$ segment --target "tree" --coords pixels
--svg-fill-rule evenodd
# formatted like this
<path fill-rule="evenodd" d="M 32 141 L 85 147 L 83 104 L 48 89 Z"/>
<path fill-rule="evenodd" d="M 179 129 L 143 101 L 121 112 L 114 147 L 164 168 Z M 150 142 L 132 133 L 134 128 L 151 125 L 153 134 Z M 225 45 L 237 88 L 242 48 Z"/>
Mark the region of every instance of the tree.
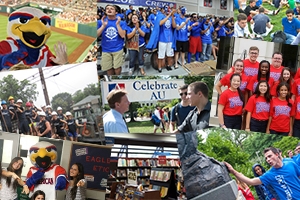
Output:
<path fill-rule="evenodd" d="M 82 90 L 79 90 L 74 93 L 72 97 L 74 103 L 76 103 L 80 101 L 86 97 L 90 95 L 100 95 L 100 91 L 99 86 L 98 84 L 90 84 Z"/>
<path fill-rule="evenodd" d="M 30 100 L 36 100 L 38 95 L 37 88 L 36 84 L 32 84 L 27 80 L 21 80 L 21 81 L 14 78 L 13 75 L 9 75 L 0 80 L 0 89 L 1 87 L 0 94 L 0 98 L 4 100 L 7 100 L 9 96 L 13 96 L 16 99 L 20 99 L 24 102 L 26 102 Z"/>
<path fill-rule="evenodd" d="M 64 113 L 68 111 L 70 111 L 72 110 L 71 106 L 73 105 L 72 96 L 72 95 L 66 92 L 62 93 L 60 93 L 54 96 L 51 101 L 52 106 L 53 110 L 57 110 L 58 107 L 62 107 Z"/>

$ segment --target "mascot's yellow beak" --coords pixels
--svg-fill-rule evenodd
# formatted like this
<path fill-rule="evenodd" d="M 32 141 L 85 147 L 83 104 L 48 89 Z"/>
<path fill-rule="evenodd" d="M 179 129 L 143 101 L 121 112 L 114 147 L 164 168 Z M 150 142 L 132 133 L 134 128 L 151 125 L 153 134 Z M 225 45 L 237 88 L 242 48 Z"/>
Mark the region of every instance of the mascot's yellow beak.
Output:
<path fill-rule="evenodd" d="M 42 158 L 46 157 L 50 157 L 51 159 L 51 161 L 56 160 L 56 156 L 57 156 L 56 152 L 50 150 L 50 151 L 45 148 L 40 148 L 40 149 L 33 151 L 35 152 L 31 154 L 30 158 L 32 162 L 36 162 L 36 158 L 38 157 Z"/>

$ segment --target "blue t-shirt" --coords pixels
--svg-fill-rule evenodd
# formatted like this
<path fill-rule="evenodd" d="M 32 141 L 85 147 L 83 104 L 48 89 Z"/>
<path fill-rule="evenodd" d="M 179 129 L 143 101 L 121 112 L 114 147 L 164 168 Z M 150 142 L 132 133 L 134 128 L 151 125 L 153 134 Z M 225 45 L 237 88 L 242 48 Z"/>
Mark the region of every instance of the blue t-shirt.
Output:
<path fill-rule="evenodd" d="M 176 29 L 177 33 L 177 37 L 176 40 L 179 41 L 184 41 L 182 42 L 188 41 L 188 25 L 190 23 L 186 23 L 188 24 L 185 24 L 185 26 L 184 26 L 179 30 Z M 183 18 L 180 17 L 175 19 L 176 25 L 176 26 L 180 26 L 184 23 L 185 23 L 186 19 L 185 17 Z"/>
<path fill-rule="evenodd" d="M 144 23 L 141 27 L 142 30 L 146 33 L 150 33 L 150 28 L 147 27 L 146 23 Z M 143 22 L 143 18 L 141 21 L 141 25 Z M 143 27 L 143 28 L 142 29 L 142 27 Z"/>
<path fill-rule="evenodd" d="M 293 11 L 294 11 L 294 15 L 299 15 L 299 13 L 298 13 L 296 8 L 294 8 Z"/>
<path fill-rule="evenodd" d="M 283 17 L 285 18 L 282 18 L 282 24 L 284 28 L 284 32 L 292 35 L 297 36 L 297 29 L 300 29 L 300 21 L 298 19 L 294 18 L 293 18 L 291 22 L 288 22 L 288 21 L 287 17 Z"/>
<path fill-rule="evenodd" d="M 229 27 L 225 26 L 225 30 L 228 32 L 232 31 L 231 30 Z M 234 33 L 233 31 L 231 34 L 228 34 L 226 33 L 227 38 L 228 37 L 232 37 Z"/>
<path fill-rule="evenodd" d="M 143 45 L 145 42 L 145 41 L 144 37 L 139 34 L 139 46 Z M 126 33 L 127 31 L 127 34 L 131 33 L 135 28 L 136 27 L 130 28 L 132 27 L 128 27 Z M 145 32 L 145 26 L 142 26 L 140 27 L 143 32 Z M 138 34 L 138 31 L 137 32 Z"/>
<path fill-rule="evenodd" d="M 199 37 L 200 35 L 200 30 L 202 23 L 203 22 L 198 21 L 198 25 L 197 26 L 193 26 L 190 32 L 190 35 L 194 37 Z M 195 23 L 197 22 L 191 21 L 189 23 L 190 27 L 191 26 Z"/>
<path fill-rule="evenodd" d="M 178 107 L 177 107 L 177 105 L 173 106 L 171 110 L 171 114 L 170 121 L 172 122 L 176 122 L 177 126 L 181 125 L 182 123 L 185 119 L 191 110 L 192 110 L 196 107 L 188 106 L 183 107 L 179 102 Z M 176 106 L 177 108 L 177 112 L 175 112 L 175 110 Z M 176 113 L 177 113 L 178 118 L 177 120 Z M 179 125 L 178 123 L 179 121 Z"/>
<path fill-rule="evenodd" d="M 202 43 L 207 44 L 212 44 L 212 34 L 214 31 L 214 30 L 213 26 L 210 26 L 210 29 L 205 32 L 207 33 L 201 34 L 201 37 Z M 206 30 L 209 25 L 210 24 L 207 24 L 203 23 L 201 27 L 201 31 L 202 31 Z"/>
<path fill-rule="evenodd" d="M 172 23 L 172 19 L 170 16 L 167 21 L 162 25 L 160 27 L 159 41 L 162 42 L 168 43 L 173 41 L 173 32 Z M 162 20 L 167 17 L 165 16 L 160 20 Z"/>
<path fill-rule="evenodd" d="M 258 7 L 260 7 L 262 4 L 262 0 L 257 0 L 256 5 Z"/>
<path fill-rule="evenodd" d="M 122 50 L 124 44 L 124 40 L 118 33 L 117 27 L 116 25 L 117 19 L 113 20 L 108 20 L 108 23 L 102 33 L 102 39 L 101 44 L 103 53 L 104 52 L 109 52 L 107 53 L 116 52 Z M 125 22 L 124 21 L 120 21 L 120 27 L 124 30 L 128 29 L 127 28 L 127 26 Z M 98 19 L 97 24 L 97 29 L 99 29 L 102 25 L 102 21 Z"/>
<path fill-rule="evenodd" d="M 259 178 L 261 181 L 265 186 L 269 185 L 273 185 L 272 186 L 278 195 L 280 199 L 289 200 L 300 199 L 300 181 L 299 177 L 300 175 L 300 171 L 299 167 L 296 163 L 292 162 L 283 162 L 283 166 L 280 168 L 276 168 L 272 167 L 271 169 L 261 176 Z"/>
<path fill-rule="evenodd" d="M 218 33 L 218 38 L 220 38 L 222 36 L 226 36 L 225 27 L 225 25 L 221 26 L 222 27 L 219 26 L 217 26 L 221 28 L 218 30 L 217 35 Z"/>
<path fill-rule="evenodd" d="M 148 18 L 148 22 L 151 23 L 152 23 L 153 26 L 156 18 L 156 15 L 153 13 L 151 13 Z"/>

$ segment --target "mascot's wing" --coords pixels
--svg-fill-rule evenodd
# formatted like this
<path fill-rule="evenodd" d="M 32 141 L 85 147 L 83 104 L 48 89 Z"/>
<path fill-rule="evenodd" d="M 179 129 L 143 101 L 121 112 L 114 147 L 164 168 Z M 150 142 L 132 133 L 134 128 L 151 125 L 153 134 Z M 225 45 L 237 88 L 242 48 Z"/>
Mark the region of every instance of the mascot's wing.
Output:
<path fill-rule="evenodd" d="M 65 169 L 63 167 L 59 166 L 57 166 L 55 170 L 56 182 L 56 187 L 55 185 L 56 190 L 62 190 L 67 189 L 69 183 L 68 182 L 68 181 Z"/>

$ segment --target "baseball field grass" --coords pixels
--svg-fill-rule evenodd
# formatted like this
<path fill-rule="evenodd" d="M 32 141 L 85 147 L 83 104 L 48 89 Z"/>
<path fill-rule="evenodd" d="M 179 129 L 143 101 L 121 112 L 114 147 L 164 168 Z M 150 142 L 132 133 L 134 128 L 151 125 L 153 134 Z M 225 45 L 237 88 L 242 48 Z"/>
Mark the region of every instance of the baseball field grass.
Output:
<path fill-rule="evenodd" d="M 47 42 L 47 44 L 51 51 L 55 54 L 54 47 L 54 45 L 58 42 L 56 41 L 61 41 L 67 44 L 67 54 L 69 55 L 77 48 L 78 48 L 81 43 L 84 42 L 84 41 L 78 38 L 58 33 L 54 31 L 52 31 L 52 33 L 50 37 Z M 6 16 L 0 15 L 0 41 L 6 39 L 7 35 L 7 31 L 6 29 L 8 21 L 8 17 Z"/>

